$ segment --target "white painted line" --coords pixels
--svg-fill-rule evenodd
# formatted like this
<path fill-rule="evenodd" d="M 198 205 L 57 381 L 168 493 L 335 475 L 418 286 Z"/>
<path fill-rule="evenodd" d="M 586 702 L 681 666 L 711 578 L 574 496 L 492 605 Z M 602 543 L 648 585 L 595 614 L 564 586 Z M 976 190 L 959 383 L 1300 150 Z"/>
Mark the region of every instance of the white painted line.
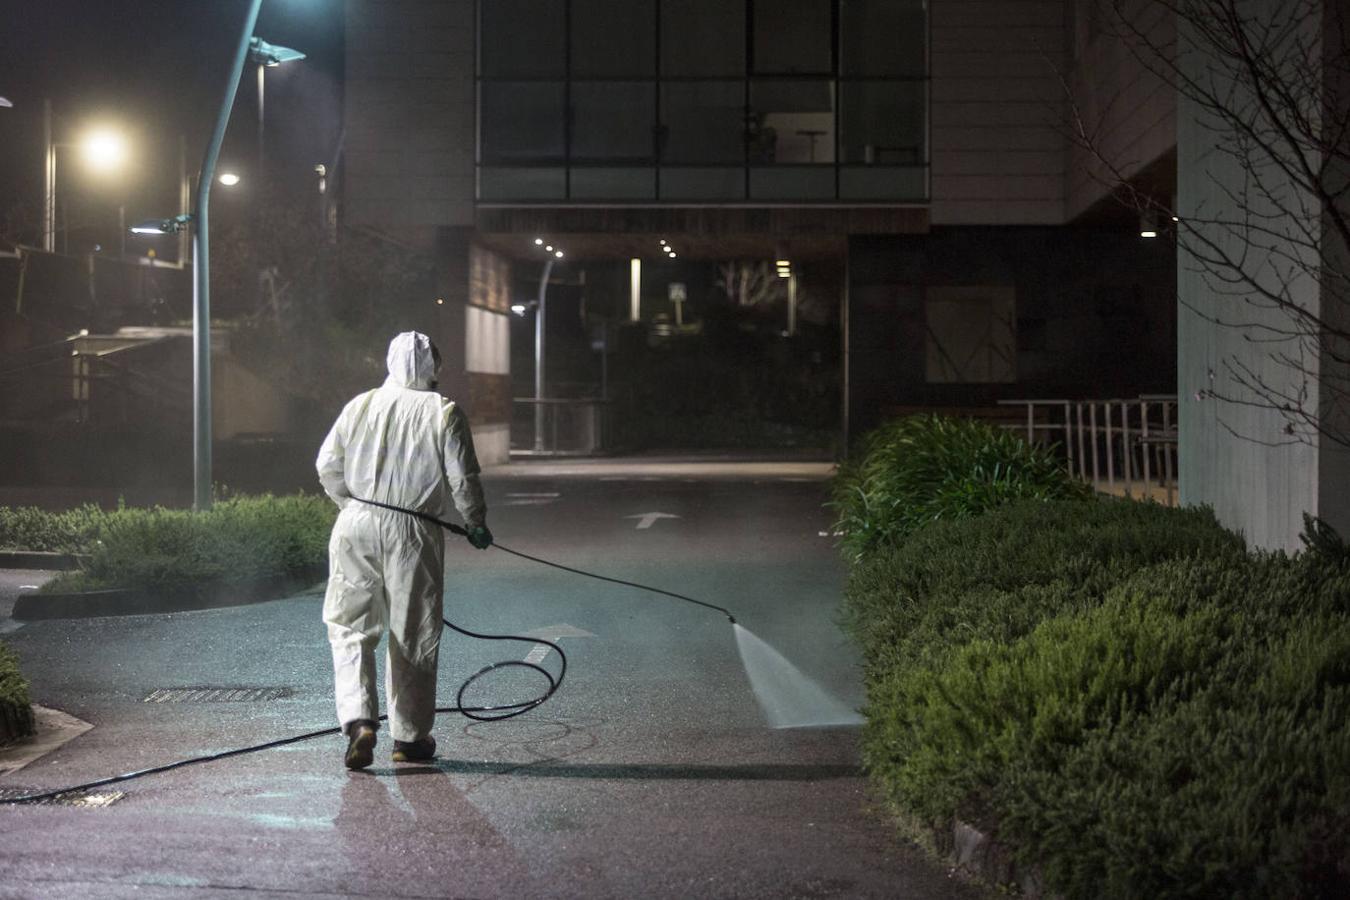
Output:
<path fill-rule="evenodd" d="M 530 498 L 528 499 L 512 499 L 504 501 L 500 506 L 537 506 L 550 505 L 556 502 L 556 499 L 540 498 Z"/>
<path fill-rule="evenodd" d="M 650 529 L 655 522 L 661 519 L 679 519 L 681 516 L 659 512 L 650 512 L 648 513 L 638 514 L 626 516 L 623 518 L 640 520 L 636 526 L 636 530 L 643 530 Z"/>
<path fill-rule="evenodd" d="M 558 498 L 562 495 L 558 492 L 509 492 L 505 495 L 509 498 Z"/>
<path fill-rule="evenodd" d="M 841 531 L 819 531 L 818 534 L 821 537 L 841 537 L 845 535 L 845 532 Z"/>
<path fill-rule="evenodd" d="M 560 623 L 556 625 L 542 627 L 526 632 L 525 636 L 557 643 L 563 638 L 588 638 L 597 636 L 592 633 L 566 623 Z M 528 663 L 538 665 L 550 654 L 550 647 L 540 644 L 534 647 L 523 660 Z"/>

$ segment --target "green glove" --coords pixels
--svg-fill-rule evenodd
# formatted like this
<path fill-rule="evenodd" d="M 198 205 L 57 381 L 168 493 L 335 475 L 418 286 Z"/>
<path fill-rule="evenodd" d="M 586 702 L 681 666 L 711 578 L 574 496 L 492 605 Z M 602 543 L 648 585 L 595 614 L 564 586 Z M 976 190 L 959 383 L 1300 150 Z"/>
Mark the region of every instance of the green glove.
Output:
<path fill-rule="evenodd" d="M 487 526 L 479 526 L 468 530 L 467 539 L 476 549 L 483 550 L 492 545 L 493 541 L 493 537 Z"/>

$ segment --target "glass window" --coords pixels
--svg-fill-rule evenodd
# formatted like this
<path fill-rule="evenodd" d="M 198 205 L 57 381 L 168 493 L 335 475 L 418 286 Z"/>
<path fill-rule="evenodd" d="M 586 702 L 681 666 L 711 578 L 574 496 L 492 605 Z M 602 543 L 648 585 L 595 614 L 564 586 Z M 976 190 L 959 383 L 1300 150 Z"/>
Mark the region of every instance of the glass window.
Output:
<path fill-rule="evenodd" d="M 747 118 L 747 140 L 750 163 L 833 163 L 835 154 L 834 93 L 831 81 L 772 80 L 752 82 L 750 93 L 750 106 Z"/>
<path fill-rule="evenodd" d="M 839 199 L 858 200 L 926 201 L 926 168 L 922 166 L 911 167 L 880 165 L 840 166 Z"/>
<path fill-rule="evenodd" d="M 833 72 L 832 36 L 833 32 L 831 0 L 753 0 L 753 71 L 758 74 L 824 74 Z"/>
<path fill-rule="evenodd" d="M 566 55 L 564 17 L 565 5 L 554 0 L 488 0 L 481 3 L 481 76 L 489 78 L 561 78 L 564 74 Z"/>
<path fill-rule="evenodd" d="M 743 76 L 745 71 L 745 39 L 746 13 L 745 0 L 661 0 L 661 70 L 663 75 L 690 77 Z"/>
<path fill-rule="evenodd" d="M 566 170 L 562 167 L 551 168 L 523 167 L 497 168 L 481 167 L 479 181 L 479 200 L 484 201 L 506 201 L 561 200 L 565 198 L 566 186 Z"/>
<path fill-rule="evenodd" d="M 842 82 L 841 156 L 845 163 L 920 165 L 926 162 L 926 82 L 868 82 Z"/>
<path fill-rule="evenodd" d="M 755 167 L 750 170 L 750 191 L 752 200 L 817 200 L 832 199 L 835 195 L 835 171 L 833 167 L 819 166 L 774 166 L 770 167 Z"/>
<path fill-rule="evenodd" d="M 743 166 L 732 167 L 662 168 L 660 174 L 660 191 L 662 199 L 675 200 L 735 200 L 744 198 L 746 187 L 745 183 L 746 175 Z"/>
<path fill-rule="evenodd" d="M 560 83 L 540 82 L 483 82 L 480 87 L 481 95 L 480 121 L 483 162 L 538 161 L 562 160 L 564 156 L 564 85 Z"/>
<path fill-rule="evenodd" d="M 842 47 L 841 67 L 843 74 L 851 76 L 895 77 L 923 77 L 926 73 L 926 21 L 923 0 L 841 0 L 840 23 Z"/>
<path fill-rule="evenodd" d="M 654 85 L 650 82 L 577 82 L 572 85 L 572 141 L 571 156 L 575 159 L 650 162 L 654 159 L 655 137 Z"/>
<path fill-rule="evenodd" d="M 571 172 L 571 198 L 576 199 L 607 200 L 635 200 L 655 198 L 655 168 L 631 168 L 606 166 L 602 167 L 572 167 Z"/>
<path fill-rule="evenodd" d="M 671 82 L 662 85 L 662 127 L 660 132 L 662 161 L 678 163 L 743 163 L 746 151 L 744 125 L 745 94 L 743 81 Z"/>
<path fill-rule="evenodd" d="M 571 69 L 574 77 L 650 77 L 655 75 L 655 0 L 571 0 Z"/>

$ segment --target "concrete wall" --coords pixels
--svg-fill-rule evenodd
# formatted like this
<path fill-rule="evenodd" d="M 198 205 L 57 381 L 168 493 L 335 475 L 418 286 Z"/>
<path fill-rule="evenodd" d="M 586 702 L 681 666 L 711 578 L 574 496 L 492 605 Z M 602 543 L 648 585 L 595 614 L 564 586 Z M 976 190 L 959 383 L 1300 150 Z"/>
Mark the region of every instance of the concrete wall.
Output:
<path fill-rule="evenodd" d="M 1280 358 L 1281 354 L 1308 352 L 1304 362 L 1316 374 L 1329 362 L 1313 345 L 1271 340 L 1272 333 L 1291 329 L 1289 315 L 1236 294 L 1233 287 L 1205 277 L 1196 260 L 1206 241 L 1213 241 L 1229 255 L 1254 250 L 1248 238 L 1226 232 L 1212 222 L 1231 216 L 1240 221 L 1242 205 L 1262 214 L 1273 212 L 1253 190 L 1244 194 L 1245 173 L 1237 161 L 1222 151 L 1224 132 L 1203 119 L 1197 104 L 1183 96 L 1178 100 L 1178 210 L 1183 223 L 1178 260 L 1179 321 L 1178 382 L 1180 405 L 1179 459 L 1182 502 L 1212 505 L 1223 524 L 1242 531 L 1253 546 L 1296 549 L 1304 512 L 1323 517 L 1343 533 L 1350 533 L 1350 483 L 1345 450 L 1321 435 L 1296 428 L 1291 431 L 1287 417 L 1249 390 L 1234 373 L 1245 371 L 1277 391 L 1311 390 L 1308 405 L 1315 409 L 1325 401 L 1316 377 L 1308 384 Z M 1326 300 L 1315 276 L 1321 260 L 1291 242 L 1267 237 L 1269 252 L 1248 252 L 1244 271 L 1267 287 L 1279 285 L 1293 302 L 1320 313 Z M 1312 211 L 1318 207 L 1271 166 L 1264 167 L 1261 189 L 1286 209 L 1308 202 Z M 1281 0 L 1262 0 L 1251 5 L 1253 14 L 1281 8 Z M 1296 225 L 1289 218 L 1269 221 L 1270 234 Z M 1287 254 L 1306 260 L 1300 268 L 1286 265 Z M 1316 212 L 1301 224 L 1317 234 Z M 1188 69 L 1198 71 L 1207 61 L 1187 58 Z M 1308 46 L 1318 46 L 1318 34 L 1304 34 Z"/>
<path fill-rule="evenodd" d="M 1069 0 L 1069 84 L 1077 117 L 1097 145 L 1101 156 L 1090 153 L 1074 140 L 1067 142 L 1068 164 L 1066 170 L 1066 218 L 1071 220 L 1108 195 L 1120 178 L 1129 179 L 1169 152 L 1176 144 L 1176 97 L 1174 89 L 1145 64 L 1151 49 L 1171 47 L 1176 33 L 1174 16 L 1155 0 L 1124 0 L 1112 5 L 1100 0 Z M 1129 34 L 1130 28 L 1138 30 L 1139 36 Z"/>
<path fill-rule="evenodd" d="M 475 443 L 481 462 L 505 462 L 509 459 L 511 406 L 510 297 L 512 278 L 510 261 L 477 243 L 470 246 L 469 302 L 465 309 L 465 367 L 469 388 L 469 401 L 474 420 Z"/>
<path fill-rule="evenodd" d="M 931 212 L 933 224 L 1059 224 L 1065 220 L 1065 172 L 1064 95 L 1057 72 L 1064 67 L 1066 45 L 1065 0 L 934 0 L 930 5 L 931 75 L 930 143 L 931 147 Z"/>
<path fill-rule="evenodd" d="M 342 172 L 344 221 L 349 224 L 391 228 L 472 225 L 475 177 L 475 5 L 473 0 L 346 0 L 345 166 Z"/>

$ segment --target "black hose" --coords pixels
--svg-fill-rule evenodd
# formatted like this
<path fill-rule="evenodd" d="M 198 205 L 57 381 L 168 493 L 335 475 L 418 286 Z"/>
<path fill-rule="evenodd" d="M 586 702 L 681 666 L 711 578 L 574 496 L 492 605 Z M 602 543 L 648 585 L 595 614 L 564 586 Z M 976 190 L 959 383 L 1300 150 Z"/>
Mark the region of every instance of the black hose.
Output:
<path fill-rule="evenodd" d="M 443 618 L 444 626 L 468 637 L 484 640 L 510 640 L 546 647 L 559 655 L 560 669 L 556 678 L 542 666 L 528 661 L 510 660 L 489 664 L 468 677 L 457 690 L 455 706 L 435 708 L 436 714 L 457 712 L 476 721 L 498 721 L 517 716 L 536 708 L 553 696 L 564 680 L 567 666 L 566 655 L 558 644 L 541 639 L 514 635 L 489 635 L 466 630 Z M 342 728 L 332 727 L 263 743 L 180 760 L 170 763 L 71 786 L 18 797 L 0 798 L 0 805 L 34 803 L 74 794 L 184 767 L 267 750 L 325 736 L 340 734 Z M 467 707 L 463 705 L 464 692 L 476 681 L 491 672 L 506 667 L 526 668 L 542 674 L 549 683 L 548 689 L 537 698 L 518 703 L 493 706 Z M 550 567 L 604 581 L 664 595 L 721 612 L 734 625 L 736 620 L 727 609 L 683 595 L 639 583 L 618 579 L 559 564 L 514 550 L 494 542 L 493 546 L 509 554 Z M 462 527 L 417 511 L 359 498 L 352 498 L 367 504 L 415 516 L 462 536 L 469 533 Z"/>

